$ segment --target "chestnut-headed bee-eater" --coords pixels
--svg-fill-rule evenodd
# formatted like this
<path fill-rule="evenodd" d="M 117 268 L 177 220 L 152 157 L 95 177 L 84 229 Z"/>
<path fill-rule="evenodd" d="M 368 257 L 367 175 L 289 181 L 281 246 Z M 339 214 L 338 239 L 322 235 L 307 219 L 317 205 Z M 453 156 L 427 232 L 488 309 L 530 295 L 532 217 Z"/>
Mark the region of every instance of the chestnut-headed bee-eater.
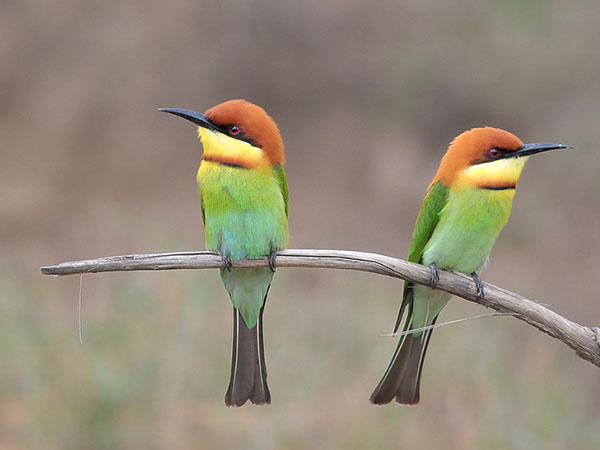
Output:
<path fill-rule="evenodd" d="M 226 406 L 242 406 L 248 400 L 257 405 L 269 404 L 271 399 L 267 381 L 263 340 L 263 315 L 267 293 L 272 281 L 277 250 L 287 247 L 289 239 L 288 220 L 288 189 L 284 167 L 284 146 L 276 123 L 262 108 L 247 101 L 238 99 L 225 102 L 207 110 L 204 114 L 184 109 L 165 108 L 159 110 L 179 116 L 198 125 L 198 136 L 203 146 L 203 156 L 197 175 L 207 249 L 217 252 L 226 262 L 226 268 L 221 269 L 221 277 L 233 303 L 233 345 L 230 381 L 225 400 Z M 243 259 L 255 259 L 269 256 L 270 268 L 231 269 L 231 261 Z"/>
<path fill-rule="evenodd" d="M 479 297 L 484 295 L 482 282 L 479 273 L 486 266 L 491 249 L 500 232 L 508 220 L 517 183 L 525 163 L 530 155 L 556 149 L 574 148 L 569 146 L 552 143 L 535 143 L 525 144 L 516 136 L 506 131 L 490 127 L 472 129 L 461 134 L 452 141 L 429 188 L 421 207 L 413 233 L 408 256 L 409 261 L 431 266 L 431 287 L 435 287 L 439 269 L 450 269 L 471 275 L 476 283 Z M 402 335 L 391 362 L 382 379 L 370 397 L 373 404 L 385 404 L 394 399 L 401 404 L 418 404 L 420 379 L 425 353 L 432 333 L 432 328 Z M 442 309 L 451 298 L 451 294 L 405 281 L 402 302 L 394 331 L 398 330 L 402 317 L 406 313 L 403 332 L 415 330 L 434 325 Z"/>

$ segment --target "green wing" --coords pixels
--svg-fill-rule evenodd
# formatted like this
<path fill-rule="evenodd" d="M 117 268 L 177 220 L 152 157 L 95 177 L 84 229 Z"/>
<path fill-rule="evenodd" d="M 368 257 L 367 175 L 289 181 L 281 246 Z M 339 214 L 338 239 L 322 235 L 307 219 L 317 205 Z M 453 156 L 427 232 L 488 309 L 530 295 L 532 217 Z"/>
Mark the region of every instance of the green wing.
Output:
<path fill-rule="evenodd" d="M 421 260 L 423 251 L 425 246 L 432 234 L 439 220 L 441 211 L 447 202 L 449 189 L 443 186 L 441 180 L 431 187 L 424 199 L 415 225 L 409 250 L 408 261 L 419 263 Z"/>
<path fill-rule="evenodd" d="M 440 181 L 430 188 L 423 202 L 415 225 L 409 250 L 408 261 L 417 263 L 421 263 L 423 252 L 426 245 L 439 221 L 440 214 L 447 201 L 448 197 L 449 188 L 443 186 L 442 182 Z M 394 330 L 396 333 L 407 305 L 411 303 L 412 283 L 405 280 L 403 294 L 403 299 Z"/>
<path fill-rule="evenodd" d="M 205 215 L 205 211 L 203 197 L 200 189 L 200 197 L 201 209 L 202 219 L 205 226 L 206 224 Z"/>
<path fill-rule="evenodd" d="M 284 200 L 286 217 L 288 214 L 289 207 L 288 192 L 288 188 L 286 175 L 283 167 L 280 163 L 273 168 L 273 169 L 281 190 L 282 195 Z"/>

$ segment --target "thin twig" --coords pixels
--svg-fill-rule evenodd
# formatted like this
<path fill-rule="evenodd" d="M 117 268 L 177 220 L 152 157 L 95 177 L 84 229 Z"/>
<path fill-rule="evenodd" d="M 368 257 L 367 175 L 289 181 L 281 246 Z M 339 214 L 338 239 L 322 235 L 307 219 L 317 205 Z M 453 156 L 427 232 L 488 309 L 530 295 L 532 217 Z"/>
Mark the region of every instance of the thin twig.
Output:
<path fill-rule="evenodd" d="M 82 335 L 82 324 L 81 320 L 82 304 L 82 289 L 83 279 L 83 275 L 81 272 L 80 276 L 79 283 L 78 308 L 78 324 L 79 340 L 81 345 L 83 344 Z"/>
<path fill-rule="evenodd" d="M 494 317 L 501 316 L 509 316 L 514 314 L 506 312 L 495 312 L 497 313 L 480 314 L 482 315 L 471 316 L 444 322 L 440 323 L 436 323 L 431 325 L 399 332 L 396 332 L 382 335 L 382 337 L 398 337 L 422 332 L 423 331 L 431 330 L 443 327 L 468 321 L 477 319 Z"/>
<path fill-rule="evenodd" d="M 600 367 L 600 345 L 598 328 L 582 326 L 563 317 L 539 304 L 514 293 L 488 283 L 484 284 L 484 298 L 477 298 L 477 289 L 471 277 L 457 272 L 440 270 L 437 288 L 503 313 L 509 313 L 566 344 L 575 351 L 578 356 Z M 277 267 L 301 267 L 355 270 L 379 274 L 408 280 L 415 283 L 428 285 L 430 278 L 430 268 L 400 259 L 377 254 L 351 251 L 332 250 L 289 249 L 278 252 L 277 259 Z M 213 252 L 203 251 L 191 251 L 162 254 L 136 255 L 128 255 L 62 263 L 41 268 L 42 274 L 53 275 L 61 275 L 117 271 L 191 269 L 220 268 L 224 266 L 222 258 Z M 268 267 L 268 257 L 263 259 L 234 261 L 232 267 L 241 268 Z"/>

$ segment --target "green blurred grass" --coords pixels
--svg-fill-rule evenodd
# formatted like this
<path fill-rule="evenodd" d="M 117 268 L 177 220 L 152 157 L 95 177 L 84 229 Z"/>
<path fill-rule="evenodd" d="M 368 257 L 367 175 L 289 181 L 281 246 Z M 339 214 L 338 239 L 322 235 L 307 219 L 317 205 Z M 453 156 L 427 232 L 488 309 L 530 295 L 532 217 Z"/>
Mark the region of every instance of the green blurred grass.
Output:
<path fill-rule="evenodd" d="M 592 392 L 591 370 L 557 342 L 510 318 L 483 319 L 437 330 L 428 355 L 422 385 L 422 403 L 417 407 L 371 406 L 367 399 L 390 357 L 395 341 L 378 336 L 390 330 L 396 313 L 398 281 L 363 274 L 281 269 L 275 278 L 266 313 L 266 349 L 273 403 L 268 407 L 225 408 L 223 400 L 229 373 L 231 318 L 230 305 L 216 271 L 85 275 L 83 289 L 83 346 L 77 338 L 77 277 L 54 279 L 32 274 L 25 278 L 4 268 L 1 283 L 9 289 L 0 314 L 0 340 L 3 350 L 3 376 L 0 382 L 0 446 L 11 448 L 79 449 L 140 448 L 447 448 L 532 449 L 595 448 L 600 422 L 597 406 L 598 392 Z M 480 309 L 457 299 L 448 309 L 443 319 L 479 313 Z M 106 299 L 92 293 L 90 289 L 107 292 Z"/>

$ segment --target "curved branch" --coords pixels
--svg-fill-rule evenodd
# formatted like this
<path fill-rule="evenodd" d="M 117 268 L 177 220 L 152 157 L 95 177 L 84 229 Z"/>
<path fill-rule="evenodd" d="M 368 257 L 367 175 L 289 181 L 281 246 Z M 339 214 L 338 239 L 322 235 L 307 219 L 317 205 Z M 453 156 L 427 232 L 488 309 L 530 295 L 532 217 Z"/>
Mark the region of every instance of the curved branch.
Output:
<path fill-rule="evenodd" d="M 484 284 L 485 296 L 477 299 L 477 289 L 471 277 L 457 272 L 440 270 L 437 288 L 468 300 L 504 313 L 509 313 L 566 344 L 575 351 L 578 356 L 600 367 L 600 328 L 583 326 L 569 320 L 537 303 L 511 292 L 488 283 Z M 355 270 L 379 274 L 407 280 L 428 286 L 430 278 L 430 268 L 400 259 L 377 254 L 352 251 L 332 250 L 289 249 L 277 252 L 277 267 L 304 267 Z M 118 271 L 193 269 L 223 268 L 223 259 L 211 251 L 194 251 L 158 254 L 115 256 L 95 259 L 61 263 L 56 265 L 41 267 L 41 273 L 49 275 L 62 275 Z M 268 267 L 268 258 L 234 261 L 233 267 L 239 268 Z"/>

